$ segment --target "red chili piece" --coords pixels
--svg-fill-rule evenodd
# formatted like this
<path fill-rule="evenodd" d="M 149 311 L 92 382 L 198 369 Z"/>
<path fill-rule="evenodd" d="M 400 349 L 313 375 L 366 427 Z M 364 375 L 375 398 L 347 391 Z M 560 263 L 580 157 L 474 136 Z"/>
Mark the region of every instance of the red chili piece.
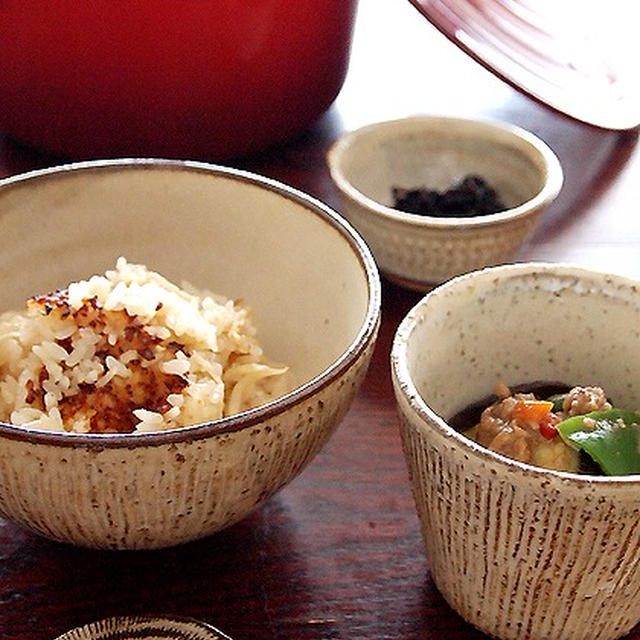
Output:
<path fill-rule="evenodd" d="M 553 423 L 553 419 L 551 414 L 546 418 L 539 422 L 539 431 L 542 436 L 547 439 L 552 440 L 556 436 L 558 432 L 555 425 Z"/>

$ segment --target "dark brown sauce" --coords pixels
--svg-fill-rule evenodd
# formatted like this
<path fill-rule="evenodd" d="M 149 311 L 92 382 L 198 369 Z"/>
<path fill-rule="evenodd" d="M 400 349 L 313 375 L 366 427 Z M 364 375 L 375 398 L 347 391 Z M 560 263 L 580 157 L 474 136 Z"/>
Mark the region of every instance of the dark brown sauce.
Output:
<path fill-rule="evenodd" d="M 457 413 L 448 420 L 448 424 L 458 431 L 464 431 L 478 424 L 483 410 L 498 400 L 496 395 L 492 394 L 469 405 Z M 532 383 L 525 383 L 516 385 L 509 387 L 512 393 L 533 393 L 538 399 L 546 399 L 553 395 L 568 392 L 572 387 L 560 382 L 537 381 Z"/>

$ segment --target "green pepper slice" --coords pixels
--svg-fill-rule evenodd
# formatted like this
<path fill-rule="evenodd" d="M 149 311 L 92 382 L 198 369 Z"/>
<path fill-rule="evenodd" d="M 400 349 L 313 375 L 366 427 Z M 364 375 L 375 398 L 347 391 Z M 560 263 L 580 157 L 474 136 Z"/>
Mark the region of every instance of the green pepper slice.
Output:
<path fill-rule="evenodd" d="M 584 415 L 570 417 L 556 425 L 557 431 L 566 443 L 588 453 L 607 475 L 617 475 L 640 474 L 640 413 L 623 409 L 612 409 L 605 411 L 592 412 Z"/>
<path fill-rule="evenodd" d="M 547 398 L 547 400 L 553 403 L 552 411 L 556 413 L 562 411 L 564 402 L 568 395 L 568 393 L 558 393 L 560 394 L 555 394 Z"/>

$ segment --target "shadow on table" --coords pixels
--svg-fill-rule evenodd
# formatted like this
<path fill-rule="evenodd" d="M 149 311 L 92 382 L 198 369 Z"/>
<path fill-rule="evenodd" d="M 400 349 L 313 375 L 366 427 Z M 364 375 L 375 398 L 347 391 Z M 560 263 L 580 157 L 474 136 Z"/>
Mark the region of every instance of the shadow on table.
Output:
<path fill-rule="evenodd" d="M 139 614 L 171 614 L 199 618 L 230 634 L 239 633 L 239 637 L 260 637 L 260 631 L 249 632 L 251 628 L 271 625 L 269 606 L 274 606 L 277 599 L 296 601 L 296 592 L 304 589 L 304 576 L 297 573 L 297 564 L 277 522 L 288 516 L 275 497 L 263 508 L 236 525 L 205 539 L 173 548 L 155 551 L 105 551 L 76 548 L 42 539 L 10 525 L 12 545 L 4 547 L 3 567 L 0 571 L 0 598 L 4 600 L 0 615 L 0 635 L 3 639 L 40 640 L 54 637 L 72 627 L 109 616 Z"/>

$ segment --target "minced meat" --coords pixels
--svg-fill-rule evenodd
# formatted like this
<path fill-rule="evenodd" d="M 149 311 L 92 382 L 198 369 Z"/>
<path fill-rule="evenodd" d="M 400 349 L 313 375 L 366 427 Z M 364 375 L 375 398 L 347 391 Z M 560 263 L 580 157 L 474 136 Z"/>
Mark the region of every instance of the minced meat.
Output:
<path fill-rule="evenodd" d="M 561 410 L 554 410 L 552 402 L 538 399 L 533 393 L 513 393 L 501 384 L 496 394 L 500 397 L 482 411 L 479 422 L 469 429 L 465 430 L 465 435 L 491 450 L 519 461 L 550 469 L 578 472 L 580 463 L 579 452 L 561 439 L 555 428 L 558 423 L 567 417 L 611 408 L 604 391 L 598 387 L 574 387 L 566 394 Z"/>

